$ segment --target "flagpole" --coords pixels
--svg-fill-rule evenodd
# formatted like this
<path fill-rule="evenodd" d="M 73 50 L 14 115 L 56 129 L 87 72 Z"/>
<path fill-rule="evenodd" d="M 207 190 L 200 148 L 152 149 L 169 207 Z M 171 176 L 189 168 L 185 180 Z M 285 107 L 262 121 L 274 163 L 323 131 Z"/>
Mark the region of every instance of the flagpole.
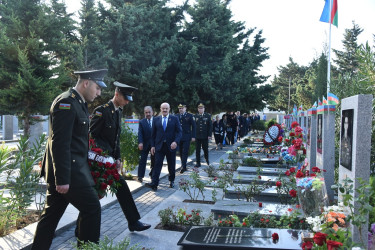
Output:
<path fill-rule="evenodd" d="M 330 76 L 331 58 L 331 27 L 332 19 L 331 21 L 332 15 L 332 0 L 326 0 L 329 1 L 329 47 L 328 56 L 327 73 L 327 97 L 330 90 Z"/>

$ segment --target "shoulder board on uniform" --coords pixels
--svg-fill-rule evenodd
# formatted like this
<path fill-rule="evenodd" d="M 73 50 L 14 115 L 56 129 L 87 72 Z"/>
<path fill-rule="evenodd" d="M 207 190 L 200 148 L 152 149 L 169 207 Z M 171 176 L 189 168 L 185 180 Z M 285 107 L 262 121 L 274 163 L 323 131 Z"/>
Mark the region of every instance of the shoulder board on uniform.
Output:
<path fill-rule="evenodd" d="M 75 95 L 72 91 L 71 96 L 73 98 L 75 98 Z"/>
<path fill-rule="evenodd" d="M 109 104 L 107 103 L 102 106 L 105 108 L 109 107 Z"/>
<path fill-rule="evenodd" d="M 71 104 L 67 103 L 60 103 L 59 105 L 59 109 L 68 110 L 72 109 L 71 108 Z"/>

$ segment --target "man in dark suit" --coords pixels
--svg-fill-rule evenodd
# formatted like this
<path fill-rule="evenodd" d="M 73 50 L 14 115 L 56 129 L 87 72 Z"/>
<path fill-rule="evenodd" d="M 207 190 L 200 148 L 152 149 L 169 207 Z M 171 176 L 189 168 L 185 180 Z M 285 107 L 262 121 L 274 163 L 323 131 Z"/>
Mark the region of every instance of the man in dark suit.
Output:
<path fill-rule="evenodd" d="M 136 88 L 119 82 L 113 82 L 116 87 L 114 97 L 107 103 L 96 108 L 94 111 L 90 124 L 90 134 L 95 139 L 96 145 L 105 151 L 107 151 L 116 161 L 117 166 L 121 169 L 122 167 L 120 149 L 121 120 L 122 112 L 122 107 L 126 105 L 131 101 L 133 101 L 132 95 Z M 142 231 L 150 228 L 150 225 L 139 222 L 140 216 L 129 188 L 126 182 L 121 175 L 119 181 L 121 185 L 118 189 L 116 196 L 128 222 L 130 232 L 131 231 Z"/>
<path fill-rule="evenodd" d="M 167 103 L 162 103 L 160 108 L 162 115 L 154 118 L 152 126 L 151 149 L 151 154 L 155 154 L 155 164 L 152 175 L 152 183 L 146 183 L 146 186 L 151 188 L 156 192 L 159 181 L 160 174 L 163 164 L 164 157 L 167 157 L 170 186 L 172 189 L 174 186 L 175 173 L 176 157 L 176 151 L 182 135 L 182 131 L 180 123 L 177 117 L 169 114 L 170 110 L 170 105 Z"/>
<path fill-rule="evenodd" d="M 179 150 L 181 162 L 181 166 L 182 166 L 180 173 L 184 173 L 187 169 L 186 165 L 188 156 L 189 156 L 190 141 L 195 142 L 196 126 L 195 121 L 193 115 L 187 112 L 186 111 L 186 105 L 185 103 L 181 103 L 178 105 L 179 113 L 177 116 L 180 122 L 182 129 L 182 135 L 179 146 Z"/>
<path fill-rule="evenodd" d="M 141 157 L 139 162 L 138 171 L 138 182 L 142 182 L 145 174 L 146 164 L 149 152 L 151 151 L 151 137 L 152 129 L 153 115 L 153 111 L 151 106 L 148 106 L 144 107 L 144 113 L 145 117 L 141 121 L 140 119 L 138 130 L 138 147 L 140 151 L 141 149 Z M 151 155 L 151 167 L 150 176 L 152 176 L 152 170 L 154 166 L 155 159 L 155 155 Z"/>
<path fill-rule="evenodd" d="M 106 86 L 103 79 L 108 70 L 104 70 L 83 71 L 73 72 L 79 75 L 78 81 L 75 87 L 59 95 L 53 102 L 50 109 L 49 120 L 49 134 L 46 149 L 42 163 L 41 176 L 44 177 L 47 183 L 47 190 L 45 207 L 36 229 L 32 249 L 42 250 L 50 248 L 56 227 L 66 208 L 70 203 L 80 211 L 77 223 L 78 228 L 77 232 L 77 236 L 80 241 L 98 243 L 100 234 L 101 212 L 101 208 L 97 193 L 94 187 L 94 181 L 92 177 L 88 163 L 88 146 L 89 116 L 86 102 L 92 102 L 95 98 L 101 94 L 101 88 Z"/>
<path fill-rule="evenodd" d="M 198 112 L 195 116 L 196 126 L 196 167 L 200 167 L 201 166 L 200 159 L 201 148 L 203 149 L 206 162 L 209 166 L 209 163 L 208 140 L 211 140 L 212 136 L 212 123 L 211 116 L 209 113 L 205 113 L 205 107 L 204 105 L 201 101 L 198 105 Z"/>

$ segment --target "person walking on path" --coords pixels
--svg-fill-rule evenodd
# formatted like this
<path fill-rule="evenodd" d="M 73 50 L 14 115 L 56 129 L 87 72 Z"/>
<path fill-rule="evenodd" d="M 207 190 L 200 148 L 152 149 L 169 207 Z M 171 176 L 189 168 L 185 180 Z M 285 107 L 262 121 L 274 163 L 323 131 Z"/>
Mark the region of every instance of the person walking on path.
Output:
<path fill-rule="evenodd" d="M 126 105 L 131 101 L 133 101 L 132 95 L 136 88 L 116 81 L 114 84 L 116 87 L 114 97 L 109 102 L 98 107 L 94 111 L 90 124 L 90 133 L 96 143 L 103 151 L 107 151 L 116 161 L 117 167 L 121 170 L 122 166 L 120 148 L 121 121 L 122 111 L 122 107 Z M 119 181 L 121 185 L 116 192 L 116 196 L 119 203 L 128 222 L 130 232 L 131 231 L 142 231 L 151 227 L 151 225 L 140 222 L 140 216 L 129 188 L 124 178 L 121 175 Z"/>
<path fill-rule="evenodd" d="M 181 162 L 181 166 L 182 166 L 180 173 L 184 173 L 187 169 L 186 165 L 189 154 L 190 144 L 191 140 L 193 142 L 195 141 L 196 127 L 195 121 L 193 115 L 187 112 L 186 111 L 186 104 L 182 102 L 178 105 L 179 113 L 177 116 L 180 122 L 182 129 L 182 136 L 179 145 L 179 150 Z"/>
<path fill-rule="evenodd" d="M 159 183 L 159 179 L 165 156 L 167 159 L 169 176 L 170 188 L 174 187 L 175 174 L 176 160 L 176 151 L 182 135 L 182 131 L 180 123 L 177 117 L 170 114 L 170 105 L 167 103 L 162 103 L 160 107 L 161 112 L 162 116 L 155 117 L 152 126 L 151 149 L 151 154 L 155 154 L 155 164 L 152 175 L 152 183 L 146 183 L 145 185 L 155 191 L 156 191 Z"/>
<path fill-rule="evenodd" d="M 100 235 L 101 213 L 101 207 L 97 193 L 94 187 L 95 183 L 92 177 L 88 163 L 89 133 L 89 115 L 87 106 L 87 102 L 92 102 L 95 98 L 101 94 L 101 88 L 106 87 L 103 79 L 107 72 L 107 68 L 102 70 L 82 71 L 73 72 L 80 77 L 75 87 L 63 93 L 56 97 L 51 106 L 49 113 L 49 135 L 41 169 L 41 177 L 44 177 L 47 183 L 47 190 L 45 206 L 37 226 L 33 242 L 32 249 L 39 250 L 47 250 L 51 246 L 55 231 L 59 221 L 70 203 L 80 211 L 77 223 L 77 237 L 80 242 L 91 242 L 98 243 Z"/>
<path fill-rule="evenodd" d="M 141 152 L 141 157 L 139 161 L 138 172 L 138 181 L 142 183 L 145 173 L 147 160 L 149 153 L 151 150 L 151 136 L 152 130 L 153 114 L 153 110 L 151 106 L 147 106 L 145 107 L 144 108 L 144 112 L 145 118 L 144 118 L 139 122 L 138 133 L 138 147 Z M 152 172 L 155 162 L 155 156 L 151 154 L 151 166 L 150 177 L 152 176 Z"/>
<path fill-rule="evenodd" d="M 211 116 L 209 113 L 205 113 L 205 106 L 202 101 L 198 105 L 198 112 L 195 116 L 196 128 L 196 163 L 195 167 L 200 167 L 201 165 L 200 158 L 201 148 L 203 149 L 206 162 L 209 166 L 209 157 L 208 144 L 208 140 L 211 140 L 212 136 L 212 123 Z"/>
<path fill-rule="evenodd" d="M 216 146 L 216 150 L 220 147 L 222 150 L 223 134 L 223 124 L 219 117 L 219 115 L 216 115 L 216 118 L 213 124 L 213 130 Z"/>

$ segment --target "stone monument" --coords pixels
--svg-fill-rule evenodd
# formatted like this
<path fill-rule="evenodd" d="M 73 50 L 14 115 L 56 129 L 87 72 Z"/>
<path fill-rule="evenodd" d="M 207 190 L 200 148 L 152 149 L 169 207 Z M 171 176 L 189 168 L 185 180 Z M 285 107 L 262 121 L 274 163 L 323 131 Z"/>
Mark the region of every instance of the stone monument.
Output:
<path fill-rule="evenodd" d="M 360 178 L 367 183 L 369 182 L 370 170 L 371 141 L 372 119 L 372 107 L 373 95 L 356 95 L 343 99 L 341 105 L 341 120 L 339 170 L 339 182 L 346 178 L 349 178 L 353 181 L 354 189 L 360 187 L 357 178 Z M 362 237 L 362 241 L 367 247 L 367 233 L 368 223 L 365 223 L 361 231 Z M 354 243 L 361 241 L 358 228 L 354 227 L 351 230 Z M 354 214 L 358 211 L 359 205 L 354 201 Z M 354 194 L 354 200 L 356 199 L 359 194 Z M 339 195 L 339 202 L 342 197 Z"/>
<path fill-rule="evenodd" d="M 3 115 L 3 140 L 13 140 L 13 116 L 11 115 Z"/>
<path fill-rule="evenodd" d="M 308 160 L 309 164 L 308 168 L 311 172 L 312 167 L 316 166 L 316 155 L 317 147 L 316 149 L 317 143 L 317 110 L 316 108 L 312 108 L 307 111 L 307 117 L 306 138 L 306 143 L 307 147 L 306 152 L 306 156 Z"/>

